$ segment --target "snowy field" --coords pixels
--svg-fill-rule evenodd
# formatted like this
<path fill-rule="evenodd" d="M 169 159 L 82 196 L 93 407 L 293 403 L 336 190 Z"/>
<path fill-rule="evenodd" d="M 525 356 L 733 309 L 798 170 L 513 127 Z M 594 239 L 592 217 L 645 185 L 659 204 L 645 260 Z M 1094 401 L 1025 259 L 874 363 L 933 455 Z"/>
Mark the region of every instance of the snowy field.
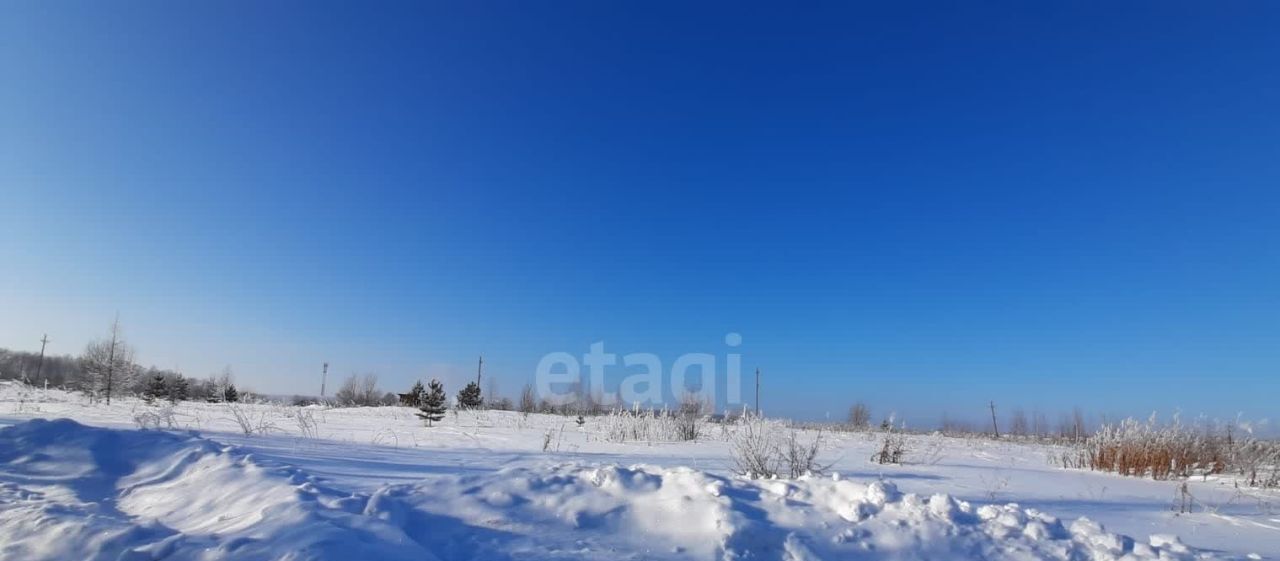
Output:
<path fill-rule="evenodd" d="M 934 436 L 909 436 L 905 465 L 882 466 L 869 461 L 881 442 L 875 433 L 824 433 L 822 461 L 833 465 L 828 476 L 754 482 L 733 476 L 728 428 L 709 424 L 699 442 L 611 442 L 603 420 L 589 418 L 581 428 L 570 418 L 496 411 L 451 413 L 435 427 L 425 428 L 406 407 L 336 409 L 188 403 L 169 409 L 127 399 L 92 406 L 75 394 L 21 389 L 14 383 L 0 385 L 0 560 L 156 559 L 441 559 L 747 559 L 780 560 L 857 559 L 1061 559 L 1280 559 L 1280 494 L 1238 489 L 1230 479 L 1191 480 L 1194 513 L 1178 514 L 1179 484 L 1055 468 L 1046 459 L 1057 452 L 1050 446 Z M 138 430 L 140 423 L 165 430 Z M 242 424 L 262 433 L 245 434 Z"/>

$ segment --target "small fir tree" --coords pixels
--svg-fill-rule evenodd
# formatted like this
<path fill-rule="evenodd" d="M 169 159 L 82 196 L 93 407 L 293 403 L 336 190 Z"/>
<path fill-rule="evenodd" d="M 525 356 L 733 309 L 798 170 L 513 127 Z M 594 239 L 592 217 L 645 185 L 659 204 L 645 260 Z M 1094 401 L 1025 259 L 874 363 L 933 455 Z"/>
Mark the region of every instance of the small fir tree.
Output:
<path fill-rule="evenodd" d="M 234 384 L 228 384 L 223 392 L 223 401 L 229 403 L 239 402 L 239 393 Z"/>
<path fill-rule="evenodd" d="M 415 414 L 425 421 L 429 427 L 436 421 L 443 419 L 446 411 L 446 403 L 447 396 L 442 384 L 437 380 L 433 379 L 428 383 L 428 388 L 419 394 L 419 412 Z"/>
<path fill-rule="evenodd" d="M 167 397 L 171 404 L 175 404 L 188 399 L 188 381 L 183 375 L 178 375 L 169 382 Z"/>
<path fill-rule="evenodd" d="M 478 409 L 482 406 L 483 402 L 479 385 L 475 382 L 469 382 L 458 394 L 458 407 L 464 409 Z"/>
<path fill-rule="evenodd" d="M 143 400 L 148 404 L 152 404 L 158 399 L 162 398 L 168 394 L 166 380 L 162 374 L 155 374 L 148 383 L 142 394 Z"/>
<path fill-rule="evenodd" d="M 418 407 L 422 402 L 422 398 L 426 391 L 426 390 L 421 381 L 415 381 L 408 394 L 409 400 L 408 406 Z"/>

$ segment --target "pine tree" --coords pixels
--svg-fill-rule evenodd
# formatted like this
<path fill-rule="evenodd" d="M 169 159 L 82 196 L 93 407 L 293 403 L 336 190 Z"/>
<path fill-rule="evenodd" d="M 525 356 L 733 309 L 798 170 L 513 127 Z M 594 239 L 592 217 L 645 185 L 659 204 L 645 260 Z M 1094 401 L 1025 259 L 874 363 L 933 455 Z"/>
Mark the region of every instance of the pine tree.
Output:
<path fill-rule="evenodd" d="M 409 396 L 409 401 L 408 405 L 415 407 L 417 407 L 421 404 L 423 395 L 427 391 L 420 380 L 414 383 L 407 395 Z"/>
<path fill-rule="evenodd" d="M 429 382 L 428 388 L 419 394 L 419 412 L 415 414 L 427 423 L 427 426 L 432 426 L 433 422 L 443 419 L 446 409 L 446 403 L 447 396 L 442 384 L 437 380 L 434 379 Z"/>
<path fill-rule="evenodd" d="M 168 389 L 164 375 L 156 373 L 150 380 L 142 395 L 143 400 L 148 404 L 152 404 L 158 399 L 162 398 L 168 394 Z"/>
<path fill-rule="evenodd" d="M 469 382 L 458 394 L 458 406 L 462 409 L 478 409 L 482 406 L 483 402 L 479 385 L 475 382 Z"/>
<path fill-rule="evenodd" d="M 239 401 L 239 393 L 234 384 L 228 384 L 223 392 L 223 402 L 231 403 Z"/>
<path fill-rule="evenodd" d="M 169 383 L 167 397 L 170 402 L 174 404 L 188 399 L 188 382 L 186 378 L 179 374 L 174 377 Z"/>

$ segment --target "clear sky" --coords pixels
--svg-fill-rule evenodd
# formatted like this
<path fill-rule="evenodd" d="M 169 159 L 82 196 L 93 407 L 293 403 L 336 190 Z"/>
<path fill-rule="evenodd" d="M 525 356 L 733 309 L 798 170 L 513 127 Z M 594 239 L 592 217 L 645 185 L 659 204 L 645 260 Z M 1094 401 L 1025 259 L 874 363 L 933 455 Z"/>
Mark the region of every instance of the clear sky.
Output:
<path fill-rule="evenodd" d="M 459 384 L 482 353 L 505 394 L 514 395 L 546 352 L 585 353 L 598 340 L 612 353 L 653 352 L 669 363 L 684 352 L 742 353 L 743 369 L 763 368 L 768 412 L 810 418 L 841 416 L 855 398 L 923 424 L 948 415 L 978 419 L 987 400 L 1056 414 L 1078 404 L 1091 414 L 1202 413 L 1280 418 L 1280 14 L 1275 2 L 727 3 L 663 2 L 113 2 L 21 1 L 0 3 L 0 346 L 35 351 L 47 331 L 54 353 L 76 353 L 118 314 L 142 362 L 204 376 L 230 364 L 242 384 L 267 393 L 317 393 L 320 363 L 332 363 L 331 378 L 371 370 L 392 390 L 432 375 Z M 723 343 L 731 331 L 743 337 L 736 350 Z"/>

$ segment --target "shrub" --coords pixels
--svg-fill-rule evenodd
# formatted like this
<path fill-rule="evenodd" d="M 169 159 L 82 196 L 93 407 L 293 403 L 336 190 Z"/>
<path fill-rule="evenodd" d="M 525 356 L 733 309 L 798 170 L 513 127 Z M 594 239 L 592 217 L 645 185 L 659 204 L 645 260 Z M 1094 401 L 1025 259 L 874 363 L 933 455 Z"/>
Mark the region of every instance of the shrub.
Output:
<path fill-rule="evenodd" d="M 821 452 L 822 440 L 822 431 L 818 430 L 812 440 L 806 442 L 797 437 L 797 430 L 792 430 L 785 447 L 783 447 L 783 461 L 787 467 L 791 478 L 797 478 L 804 475 L 822 475 L 830 468 L 832 464 L 823 464 L 818 461 L 818 456 Z"/>
<path fill-rule="evenodd" d="M 906 440 L 903 433 L 895 431 L 892 418 L 889 418 L 882 422 L 883 437 L 881 449 L 872 456 L 872 461 L 881 464 L 901 464 L 904 458 L 906 451 Z"/>
<path fill-rule="evenodd" d="M 679 409 L 676 415 L 675 434 L 678 440 L 685 441 L 697 440 L 701 433 L 701 426 L 705 416 L 704 410 L 708 410 L 712 407 L 707 403 L 698 399 L 697 395 L 690 393 L 686 393 L 682 396 Z"/>
<path fill-rule="evenodd" d="M 780 462 L 780 446 L 774 427 L 762 417 L 746 417 L 733 434 L 731 440 L 731 457 L 734 463 L 734 473 L 754 479 L 771 478 L 778 476 Z"/>
<path fill-rule="evenodd" d="M 616 409 L 600 416 L 600 423 L 606 440 L 619 443 L 632 441 L 649 442 L 691 441 L 702 437 L 706 416 L 702 413 L 706 405 L 695 400 L 674 411 L 664 408 L 660 410 L 639 408 L 638 404 L 629 410 Z"/>
<path fill-rule="evenodd" d="M 263 434 L 278 431 L 279 427 L 270 420 L 268 411 L 257 407 L 240 405 L 234 402 L 228 402 L 227 407 L 232 415 L 232 419 L 245 435 Z"/>

